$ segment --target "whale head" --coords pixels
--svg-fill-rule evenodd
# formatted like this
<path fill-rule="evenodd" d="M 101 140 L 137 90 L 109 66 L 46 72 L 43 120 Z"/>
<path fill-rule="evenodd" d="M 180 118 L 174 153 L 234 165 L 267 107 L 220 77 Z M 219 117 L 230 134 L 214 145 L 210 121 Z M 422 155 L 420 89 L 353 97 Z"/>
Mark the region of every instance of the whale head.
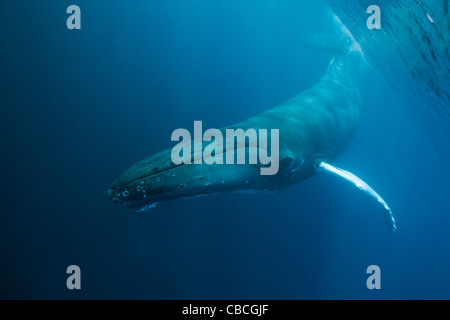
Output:
<path fill-rule="evenodd" d="M 238 164 L 184 164 L 175 165 L 170 158 L 170 150 L 166 150 L 136 163 L 115 180 L 107 192 L 108 197 L 115 203 L 123 205 L 139 212 L 154 208 L 158 202 L 182 198 L 190 198 L 204 196 L 216 193 L 235 191 L 247 192 L 262 191 L 271 191 L 281 187 L 281 173 L 276 175 L 260 175 L 260 165 Z"/>

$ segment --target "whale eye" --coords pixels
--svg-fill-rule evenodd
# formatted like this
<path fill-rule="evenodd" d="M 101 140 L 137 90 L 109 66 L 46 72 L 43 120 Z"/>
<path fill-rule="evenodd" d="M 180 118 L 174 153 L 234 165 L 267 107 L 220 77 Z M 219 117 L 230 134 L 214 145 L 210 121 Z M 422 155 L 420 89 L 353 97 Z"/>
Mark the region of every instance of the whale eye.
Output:
<path fill-rule="evenodd" d="M 125 191 L 122 192 L 122 195 L 125 197 L 129 196 L 129 192 L 125 190 Z"/>
<path fill-rule="evenodd" d="M 157 181 L 159 182 L 160 181 L 160 177 L 157 177 L 156 180 Z"/>

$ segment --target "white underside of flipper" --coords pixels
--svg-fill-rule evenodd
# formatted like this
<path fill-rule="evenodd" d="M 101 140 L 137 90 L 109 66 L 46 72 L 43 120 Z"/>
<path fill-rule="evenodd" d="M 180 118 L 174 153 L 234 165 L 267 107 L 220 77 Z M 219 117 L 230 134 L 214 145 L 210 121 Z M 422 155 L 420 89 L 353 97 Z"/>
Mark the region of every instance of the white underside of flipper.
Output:
<path fill-rule="evenodd" d="M 330 173 L 338 176 L 352 183 L 359 189 L 374 199 L 380 204 L 381 204 L 385 212 L 385 222 L 392 231 L 396 230 L 395 220 L 389 207 L 385 201 L 366 183 L 358 177 L 353 174 L 349 172 L 333 166 L 325 162 L 321 162 L 318 169 L 319 172 L 322 171 Z"/>

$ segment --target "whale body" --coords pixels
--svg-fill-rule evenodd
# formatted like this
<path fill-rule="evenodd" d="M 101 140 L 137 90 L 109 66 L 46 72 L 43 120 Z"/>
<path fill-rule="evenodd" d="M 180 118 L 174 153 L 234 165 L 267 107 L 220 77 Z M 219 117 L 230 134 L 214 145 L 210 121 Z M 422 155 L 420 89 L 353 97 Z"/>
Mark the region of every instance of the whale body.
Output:
<path fill-rule="evenodd" d="M 325 75 L 314 85 L 300 94 L 276 107 L 255 116 L 243 122 L 221 129 L 223 133 L 228 128 L 255 129 L 279 129 L 279 171 L 273 176 L 260 175 L 260 164 L 253 165 L 247 164 L 187 164 L 175 165 L 171 159 L 171 149 L 164 150 L 135 164 L 114 181 L 108 193 L 109 197 L 114 201 L 136 210 L 142 210 L 157 202 L 179 198 L 184 198 L 221 192 L 253 190 L 260 191 L 274 191 L 305 179 L 315 174 L 319 163 L 323 161 L 330 162 L 346 148 L 355 133 L 359 118 L 360 100 L 358 87 L 352 73 L 347 70 L 342 59 L 336 59 L 331 62 Z"/>
<path fill-rule="evenodd" d="M 278 130 L 279 134 L 278 171 L 273 175 L 260 175 L 261 163 L 251 164 L 194 164 L 193 160 L 190 164 L 174 164 L 171 157 L 172 149 L 167 149 L 136 163 L 114 181 L 107 193 L 110 199 L 115 203 L 121 204 L 140 212 L 153 208 L 158 202 L 182 198 L 198 197 L 223 192 L 243 192 L 274 191 L 288 186 L 308 178 L 322 171 L 326 171 L 349 181 L 382 205 L 386 215 L 386 222 L 392 231 L 396 228 L 390 209 L 381 197 L 363 181 L 347 171 L 329 165 L 349 145 L 355 133 L 358 123 L 360 111 L 360 99 L 355 70 L 351 66 L 356 55 L 348 52 L 344 57 L 332 60 L 325 74 L 317 83 L 298 95 L 274 108 L 259 114 L 245 121 L 220 129 L 226 138 L 227 129 L 233 129 Z M 189 159 L 194 160 L 198 155 L 193 147 Z M 203 141 L 192 141 L 191 145 L 204 147 Z M 228 149 L 225 148 L 216 152 L 225 157 Z M 250 149 L 247 142 L 242 148 Z"/>

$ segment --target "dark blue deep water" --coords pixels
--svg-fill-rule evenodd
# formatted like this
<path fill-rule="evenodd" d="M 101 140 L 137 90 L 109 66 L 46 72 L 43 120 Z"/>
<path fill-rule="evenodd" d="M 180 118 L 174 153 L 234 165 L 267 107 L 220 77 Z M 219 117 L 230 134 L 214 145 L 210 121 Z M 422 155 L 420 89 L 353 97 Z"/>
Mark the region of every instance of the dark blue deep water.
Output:
<path fill-rule="evenodd" d="M 200 120 L 210 129 L 236 123 L 287 100 L 315 83 L 325 72 L 333 54 L 304 46 L 301 39 L 311 34 L 328 32 L 334 25 L 327 5 L 316 1 L 207 0 L 59 1 L 19 1 L 0 3 L 0 135 L 1 139 L 0 228 L 0 299 L 440 299 L 450 299 L 450 169 L 450 148 L 420 113 L 421 102 L 387 84 L 376 68 L 368 67 L 360 81 L 362 108 L 359 128 L 349 148 L 333 163 L 364 178 L 389 204 L 397 220 L 398 231 L 392 232 L 385 226 L 379 206 L 348 183 L 322 174 L 272 194 L 221 194 L 208 197 L 164 202 L 148 213 L 138 213 L 112 203 L 105 194 L 112 181 L 134 162 L 173 145 L 169 137 L 175 128 L 193 129 L 193 120 Z M 81 8 L 81 30 L 66 29 L 66 8 L 73 3 Z M 81 290 L 66 289 L 66 268 L 73 263 L 81 268 Z M 368 290 L 366 268 L 375 264 L 381 268 L 381 290 Z"/>

